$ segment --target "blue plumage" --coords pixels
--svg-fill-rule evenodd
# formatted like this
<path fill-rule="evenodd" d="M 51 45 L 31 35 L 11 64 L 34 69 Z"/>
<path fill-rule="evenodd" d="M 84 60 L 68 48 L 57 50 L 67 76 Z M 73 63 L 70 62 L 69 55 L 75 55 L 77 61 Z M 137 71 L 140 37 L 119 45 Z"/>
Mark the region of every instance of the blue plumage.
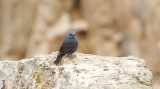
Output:
<path fill-rule="evenodd" d="M 64 40 L 60 48 L 59 53 L 54 63 L 57 64 L 61 61 L 62 57 L 67 54 L 71 55 L 72 54 L 77 50 L 78 46 L 78 41 L 76 35 L 74 31 L 73 31 L 69 32 L 69 33 Z"/>

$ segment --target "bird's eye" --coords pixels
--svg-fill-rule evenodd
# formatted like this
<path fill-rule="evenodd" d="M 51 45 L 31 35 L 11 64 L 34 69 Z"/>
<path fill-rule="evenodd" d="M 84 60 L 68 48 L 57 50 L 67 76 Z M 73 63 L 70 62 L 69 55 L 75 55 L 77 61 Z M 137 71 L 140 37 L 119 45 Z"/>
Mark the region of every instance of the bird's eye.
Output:
<path fill-rule="evenodd" d="M 70 36 L 75 36 L 75 34 L 70 34 Z"/>

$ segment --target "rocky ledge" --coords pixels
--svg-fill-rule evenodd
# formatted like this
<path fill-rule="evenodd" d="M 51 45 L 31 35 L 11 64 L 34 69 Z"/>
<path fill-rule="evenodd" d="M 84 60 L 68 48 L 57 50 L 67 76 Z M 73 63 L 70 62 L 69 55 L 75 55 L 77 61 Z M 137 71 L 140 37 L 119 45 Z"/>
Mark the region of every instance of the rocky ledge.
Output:
<path fill-rule="evenodd" d="M 50 55 L 46 55 L 36 56 L 32 58 L 28 59 L 23 59 L 19 61 L 1 61 L 0 64 L 0 88 L 3 89 L 152 89 L 152 74 L 150 70 L 146 68 L 146 65 L 144 60 L 137 57 L 127 56 L 129 57 L 113 57 L 101 56 L 85 54 L 75 53 L 76 57 L 72 58 L 64 57 L 61 65 L 55 65 L 54 62 L 55 58 L 56 60 L 57 53 L 53 53 Z"/>

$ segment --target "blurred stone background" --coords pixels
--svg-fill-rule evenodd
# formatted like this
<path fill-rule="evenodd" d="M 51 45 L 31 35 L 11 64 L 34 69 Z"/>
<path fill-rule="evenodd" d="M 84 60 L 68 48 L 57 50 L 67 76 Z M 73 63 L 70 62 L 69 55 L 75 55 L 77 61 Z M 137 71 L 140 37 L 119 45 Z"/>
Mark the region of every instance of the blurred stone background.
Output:
<path fill-rule="evenodd" d="M 34 55 L 45 54 L 49 54 L 54 51 L 58 51 L 61 43 L 69 30 L 73 29 L 76 31 L 79 41 L 79 45 L 78 52 L 84 53 L 101 55 L 110 56 L 123 56 L 132 55 L 140 57 L 146 59 L 147 65 L 150 69 L 154 76 L 153 85 L 154 89 L 160 89 L 160 23 L 160 0 L 0 0 L 0 59 L 7 60 L 13 59 L 16 60 L 33 57 Z"/>

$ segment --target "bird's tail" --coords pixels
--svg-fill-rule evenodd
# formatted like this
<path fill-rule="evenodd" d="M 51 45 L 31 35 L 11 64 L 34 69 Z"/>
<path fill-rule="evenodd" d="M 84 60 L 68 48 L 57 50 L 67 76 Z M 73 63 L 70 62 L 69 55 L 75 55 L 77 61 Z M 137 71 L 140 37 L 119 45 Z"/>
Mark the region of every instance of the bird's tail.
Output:
<path fill-rule="evenodd" d="M 65 54 L 59 53 L 54 63 L 54 64 L 58 64 L 61 60 L 62 58 Z"/>

